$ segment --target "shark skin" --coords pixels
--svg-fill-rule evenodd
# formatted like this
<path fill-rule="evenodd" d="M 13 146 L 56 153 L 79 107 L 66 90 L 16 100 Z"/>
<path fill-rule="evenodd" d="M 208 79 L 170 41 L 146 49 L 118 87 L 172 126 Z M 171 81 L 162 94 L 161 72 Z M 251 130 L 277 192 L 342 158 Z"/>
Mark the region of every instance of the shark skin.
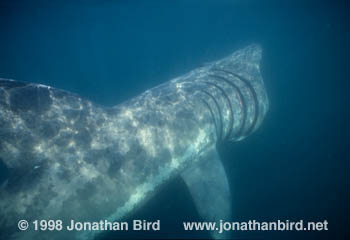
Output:
<path fill-rule="evenodd" d="M 230 191 L 225 172 L 215 147 L 223 141 L 240 141 L 256 130 L 261 124 L 268 109 L 268 101 L 259 67 L 262 51 L 259 45 L 250 45 L 221 60 L 213 62 L 151 89 L 124 103 L 109 108 L 97 105 L 75 94 L 48 86 L 0 78 L 0 161 L 8 169 L 9 177 L 0 185 L 0 239 L 93 239 L 100 233 L 96 231 L 34 231 L 31 227 L 26 231 L 18 231 L 17 224 L 19 220 L 24 219 L 30 222 L 43 219 L 61 219 L 66 226 L 72 218 L 76 221 L 87 222 L 104 220 L 119 221 L 153 196 L 162 186 L 175 177 L 180 175 L 188 187 L 198 211 L 205 221 L 229 220 L 232 216 Z M 227 238 L 228 235 L 213 233 L 214 238 Z"/>

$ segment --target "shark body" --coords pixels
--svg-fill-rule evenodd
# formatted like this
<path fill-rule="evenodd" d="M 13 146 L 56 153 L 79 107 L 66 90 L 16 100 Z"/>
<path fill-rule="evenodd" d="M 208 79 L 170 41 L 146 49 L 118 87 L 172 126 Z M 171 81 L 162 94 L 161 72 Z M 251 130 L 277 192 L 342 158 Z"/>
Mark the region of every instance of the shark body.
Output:
<path fill-rule="evenodd" d="M 268 101 L 260 71 L 261 49 L 255 44 L 235 52 L 226 58 L 206 65 L 154 88 L 122 104 L 109 108 L 99 106 L 72 93 L 42 85 L 4 79 L 0 79 L 0 160 L 10 173 L 9 177 L 0 188 L 0 238 L 9 239 L 93 239 L 97 232 L 41 232 L 30 229 L 23 231 L 18 231 L 17 222 L 23 218 L 29 222 L 42 219 L 59 219 L 67 223 L 72 219 L 80 221 L 120 220 L 156 193 L 161 186 L 178 175 L 182 176 L 190 191 L 199 213 L 205 220 L 216 221 L 220 219 L 231 219 L 231 197 L 226 174 L 215 147 L 223 141 L 239 141 L 255 131 L 261 123 L 268 109 Z M 213 237 L 220 238 L 219 234 Z"/>

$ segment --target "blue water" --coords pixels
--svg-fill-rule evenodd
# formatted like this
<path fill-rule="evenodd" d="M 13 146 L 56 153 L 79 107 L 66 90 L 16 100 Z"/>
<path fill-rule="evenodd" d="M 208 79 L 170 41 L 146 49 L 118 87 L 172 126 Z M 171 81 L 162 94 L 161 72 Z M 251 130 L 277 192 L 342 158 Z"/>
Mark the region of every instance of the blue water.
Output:
<path fill-rule="evenodd" d="M 95 0 L 63 1 L 35 1 L 1 0 L 0 5 L 0 77 L 40 83 L 75 92 L 97 103 L 111 106 L 133 97 L 145 90 L 187 72 L 203 63 L 215 60 L 251 43 L 259 43 L 263 49 L 262 71 L 270 101 L 270 110 L 261 128 L 252 136 L 241 142 L 221 146 L 221 154 L 228 173 L 233 195 L 234 221 L 244 221 L 254 219 L 262 221 L 288 220 L 322 221 L 327 219 L 329 223 L 329 232 L 234 232 L 233 237 L 241 239 L 343 239 L 346 227 L 345 196 L 349 191 L 346 169 L 349 159 L 344 153 L 349 149 L 348 112 L 349 96 L 346 91 L 349 86 L 349 32 L 349 5 L 344 1 L 287 1 L 283 4 L 278 1 L 221 1 L 195 0 L 99 1 Z M 184 232 L 181 224 L 183 220 L 201 220 L 189 193 L 181 179 L 177 179 L 138 212 L 129 218 L 162 219 L 161 233 L 123 233 L 117 236 L 109 235 L 105 239 L 122 238 L 169 238 L 211 238 L 208 232 Z"/>

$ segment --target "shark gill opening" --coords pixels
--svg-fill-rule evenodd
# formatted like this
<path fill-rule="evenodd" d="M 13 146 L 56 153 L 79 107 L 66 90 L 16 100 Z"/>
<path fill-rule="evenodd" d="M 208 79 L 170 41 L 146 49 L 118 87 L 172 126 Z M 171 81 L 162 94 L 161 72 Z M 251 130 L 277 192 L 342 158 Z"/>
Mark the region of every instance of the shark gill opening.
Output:
<path fill-rule="evenodd" d="M 257 122 L 259 114 L 259 104 L 257 94 L 254 88 L 250 82 L 249 81 L 249 80 L 235 73 L 228 70 L 220 69 L 215 69 L 216 71 L 220 71 L 231 75 L 235 77 L 246 85 L 247 88 L 253 99 L 254 107 L 254 115 L 253 120 L 250 127 L 241 135 L 243 135 L 247 136 L 248 135 L 253 131 Z"/>

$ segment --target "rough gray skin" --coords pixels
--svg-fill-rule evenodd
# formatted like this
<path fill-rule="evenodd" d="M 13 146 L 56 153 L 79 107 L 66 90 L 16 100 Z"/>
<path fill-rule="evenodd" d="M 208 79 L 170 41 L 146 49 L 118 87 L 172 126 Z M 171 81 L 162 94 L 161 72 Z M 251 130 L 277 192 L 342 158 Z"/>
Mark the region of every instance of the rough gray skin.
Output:
<path fill-rule="evenodd" d="M 0 159 L 10 171 L 10 176 L 0 188 L 0 239 L 61 239 L 65 237 L 75 239 L 88 237 L 78 232 L 53 232 L 17 231 L 17 221 L 24 218 L 30 222 L 36 219 L 61 219 L 67 223 L 72 219 L 79 221 L 98 221 L 102 219 L 117 220 L 124 216 L 147 199 L 164 183 L 198 161 L 198 156 L 219 142 L 229 140 L 236 141 L 242 139 L 259 127 L 268 108 L 268 102 L 259 69 L 261 50 L 256 44 L 233 53 L 226 58 L 194 70 L 187 74 L 149 90 L 129 101 L 111 108 L 102 107 L 71 93 L 46 86 L 3 79 L 0 80 Z"/>

